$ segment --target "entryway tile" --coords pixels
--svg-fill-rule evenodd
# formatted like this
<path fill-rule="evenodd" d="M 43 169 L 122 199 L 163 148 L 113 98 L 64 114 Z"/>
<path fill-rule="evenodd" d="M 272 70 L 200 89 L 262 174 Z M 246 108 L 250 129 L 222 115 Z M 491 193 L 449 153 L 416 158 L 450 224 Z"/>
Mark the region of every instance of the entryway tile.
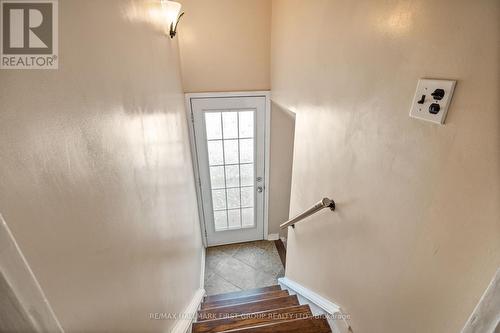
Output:
<path fill-rule="evenodd" d="M 207 248 L 205 280 L 205 288 L 208 295 L 263 287 L 277 284 L 277 278 L 284 276 L 284 268 L 273 241 L 258 241 Z"/>

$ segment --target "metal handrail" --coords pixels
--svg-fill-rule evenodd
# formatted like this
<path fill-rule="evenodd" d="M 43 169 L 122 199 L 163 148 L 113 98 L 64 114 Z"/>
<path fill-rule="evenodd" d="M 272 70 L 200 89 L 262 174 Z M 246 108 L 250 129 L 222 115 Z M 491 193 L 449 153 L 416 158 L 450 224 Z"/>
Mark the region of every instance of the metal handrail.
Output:
<path fill-rule="evenodd" d="M 296 223 L 309 216 L 312 215 L 321 210 L 328 207 L 332 211 L 334 211 L 336 207 L 335 202 L 331 199 L 327 198 L 323 198 L 322 200 L 317 203 L 312 207 L 300 214 L 296 216 L 284 223 L 280 225 L 281 230 L 282 229 L 286 228 L 289 226 L 295 227 L 295 223 Z"/>

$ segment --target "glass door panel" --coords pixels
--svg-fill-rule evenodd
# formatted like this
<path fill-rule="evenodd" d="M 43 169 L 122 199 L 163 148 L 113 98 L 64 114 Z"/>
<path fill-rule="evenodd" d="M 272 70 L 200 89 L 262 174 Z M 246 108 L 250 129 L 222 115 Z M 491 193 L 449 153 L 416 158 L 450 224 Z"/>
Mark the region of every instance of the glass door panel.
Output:
<path fill-rule="evenodd" d="M 210 177 L 210 186 L 212 194 L 212 203 L 216 232 L 232 229 L 250 228 L 254 226 L 253 215 L 248 213 L 254 209 L 254 188 L 253 184 L 254 174 L 254 159 L 255 111 L 222 111 L 218 112 L 205 112 L 205 128 L 207 135 L 207 143 Z M 245 208 L 245 215 L 241 212 Z"/>

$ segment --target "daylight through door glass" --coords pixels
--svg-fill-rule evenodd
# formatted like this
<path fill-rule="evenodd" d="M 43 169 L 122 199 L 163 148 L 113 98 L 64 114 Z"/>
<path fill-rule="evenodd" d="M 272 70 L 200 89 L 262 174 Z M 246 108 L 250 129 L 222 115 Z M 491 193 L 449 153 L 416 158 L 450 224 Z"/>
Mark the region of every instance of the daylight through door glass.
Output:
<path fill-rule="evenodd" d="M 254 203 L 255 199 L 254 182 L 254 138 L 255 128 L 254 123 L 255 111 L 226 111 L 222 112 L 205 112 L 205 118 L 212 202 L 215 231 L 246 228 L 254 226 Z"/>

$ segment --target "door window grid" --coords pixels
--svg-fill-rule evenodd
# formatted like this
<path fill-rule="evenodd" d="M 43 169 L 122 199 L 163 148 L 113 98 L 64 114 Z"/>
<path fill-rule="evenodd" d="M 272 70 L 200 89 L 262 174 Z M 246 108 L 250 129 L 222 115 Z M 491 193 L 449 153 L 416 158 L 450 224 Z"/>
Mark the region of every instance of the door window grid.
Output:
<path fill-rule="evenodd" d="M 210 167 L 221 167 L 234 166 L 249 165 L 253 165 L 253 163 L 248 163 L 248 162 L 246 163 L 235 163 L 219 164 L 210 164 Z M 221 141 L 220 139 L 219 141 Z"/>
<path fill-rule="evenodd" d="M 245 186 L 235 186 L 219 187 L 212 187 L 212 190 L 216 190 L 231 189 L 248 188 L 253 188 L 253 186 L 249 185 Z"/>
<path fill-rule="evenodd" d="M 228 112 L 211 112 L 205 114 L 205 121 L 207 129 L 207 145 L 214 147 L 220 147 L 222 151 L 209 150 L 209 162 L 215 230 L 218 231 L 230 229 L 237 229 L 254 226 L 254 192 L 253 188 L 254 168 L 254 147 L 253 138 L 248 135 L 254 132 L 254 111 L 232 111 Z M 236 142 L 236 149 L 237 163 L 231 163 L 227 163 L 226 147 L 229 143 L 234 146 Z M 229 166 L 237 166 L 237 174 L 238 186 L 228 186 L 228 171 Z M 242 166 L 245 166 L 246 178 L 245 183 L 251 182 L 251 186 L 242 184 Z M 217 175 L 214 167 L 223 167 Z M 244 123 L 242 127 L 240 119 L 243 115 Z M 231 129 L 231 119 L 236 126 Z M 240 191 L 235 197 L 235 188 Z M 241 164 L 242 156 L 245 158 L 245 162 Z M 247 149 L 242 154 L 242 147 Z M 231 156 L 231 162 L 236 158 Z M 245 191 L 245 198 L 241 196 Z M 224 127 L 228 127 L 226 133 Z M 245 135 L 241 135 L 243 131 Z M 208 128 L 210 126 L 215 128 Z"/>
<path fill-rule="evenodd" d="M 232 138 L 227 140 L 232 140 L 241 139 L 239 140 L 248 139 L 253 139 L 253 137 L 241 137 L 237 138 Z M 207 142 L 218 141 L 220 141 L 220 139 L 207 139 Z"/>

